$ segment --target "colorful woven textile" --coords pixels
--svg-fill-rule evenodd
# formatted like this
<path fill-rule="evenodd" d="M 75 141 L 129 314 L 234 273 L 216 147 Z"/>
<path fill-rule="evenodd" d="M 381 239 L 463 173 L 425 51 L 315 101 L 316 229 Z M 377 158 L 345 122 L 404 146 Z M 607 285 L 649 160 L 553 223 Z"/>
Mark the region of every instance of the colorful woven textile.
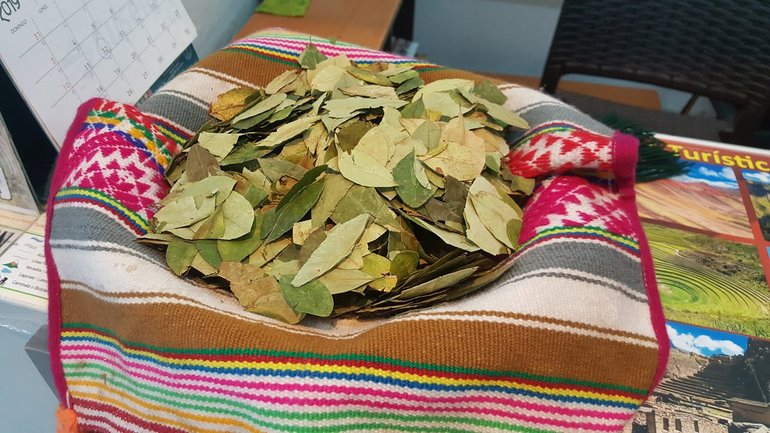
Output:
<path fill-rule="evenodd" d="M 233 87 L 263 85 L 293 64 L 310 37 L 275 31 L 239 41 L 197 64 L 137 108 L 103 100 L 91 100 L 82 106 L 70 130 L 53 179 L 46 252 L 49 265 L 51 356 L 60 401 L 74 409 L 83 432 L 538 432 L 620 432 L 663 374 L 668 347 L 648 248 L 639 224 L 633 193 L 636 140 L 613 131 L 538 91 L 502 84 L 509 106 L 533 126 L 519 141 L 510 167 L 519 173 L 544 179 L 525 210 L 521 251 L 513 257 L 513 267 L 489 288 L 460 300 L 382 320 L 319 320 L 294 327 L 244 311 L 231 294 L 196 286 L 167 270 L 162 253 L 134 242 L 135 236 L 145 232 L 152 205 L 168 191 L 162 174 L 182 142 L 206 120 L 209 101 Z M 342 43 L 311 38 L 326 56 L 344 53 L 357 62 L 416 62 Z M 424 80 L 474 75 L 416 61 Z M 575 168 L 592 178 L 574 176 Z"/>

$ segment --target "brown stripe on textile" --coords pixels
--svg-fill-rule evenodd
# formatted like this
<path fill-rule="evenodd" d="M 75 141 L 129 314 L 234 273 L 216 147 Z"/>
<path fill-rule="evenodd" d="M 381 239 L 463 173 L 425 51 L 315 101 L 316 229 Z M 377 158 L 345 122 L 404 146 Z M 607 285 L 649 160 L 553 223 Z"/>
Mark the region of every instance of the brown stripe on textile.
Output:
<path fill-rule="evenodd" d="M 426 316 L 456 316 L 460 317 L 467 316 L 488 316 L 493 317 L 508 318 L 516 320 L 531 320 L 543 323 L 547 323 L 606 334 L 621 337 L 626 337 L 650 342 L 651 343 L 658 343 L 654 337 L 650 337 L 626 331 L 610 329 L 588 324 L 542 316 L 527 314 L 514 313 L 499 311 L 468 311 L 466 312 L 427 312 L 420 314 Z"/>
<path fill-rule="evenodd" d="M 294 67 L 242 53 L 227 51 L 219 51 L 200 61 L 195 67 L 223 73 L 239 80 L 243 80 L 259 86 L 264 86 L 277 76 L 285 71 L 299 68 L 298 64 Z M 426 70 L 420 74 L 424 81 L 429 82 L 435 81 L 440 79 L 457 78 L 473 80 L 478 82 L 488 80 L 496 84 L 503 84 L 501 80 L 455 69 Z"/>
<path fill-rule="evenodd" d="M 496 85 L 499 85 L 505 82 L 498 79 L 485 76 L 469 72 L 453 69 L 441 69 L 439 70 L 427 71 L 420 73 L 420 76 L 426 83 L 442 79 L 448 79 L 453 78 L 473 80 L 473 81 L 478 82 L 489 81 Z"/>
<path fill-rule="evenodd" d="M 257 86 L 265 86 L 274 78 L 278 75 L 288 70 L 297 69 L 280 63 L 270 61 L 246 54 L 227 51 L 219 51 L 198 62 L 194 67 L 218 72 L 226 74 L 232 77 L 252 83 Z"/>
<path fill-rule="evenodd" d="M 199 73 L 205 75 L 211 79 L 231 84 L 235 86 L 243 87 L 246 86 L 246 81 L 232 76 L 209 69 L 195 67 L 197 68 L 191 70 L 187 72 Z M 256 88 L 256 86 L 250 86 L 248 87 Z"/>
<path fill-rule="evenodd" d="M 77 290 L 64 289 L 62 293 L 63 302 L 62 323 L 85 321 L 100 328 L 107 328 L 128 342 L 168 348 L 204 349 L 257 347 L 264 350 L 309 352 L 328 355 L 350 353 L 400 359 L 406 361 L 481 369 L 526 372 L 530 374 L 621 385 L 635 388 L 649 389 L 657 363 L 657 349 L 571 333 L 524 327 L 503 323 L 456 320 L 397 321 L 384 323 L 353 338 L 341 340 L 293 333 L 281 327 L 245 321 L 211 311 L 184 305 L 166 304 L 114 304 Z M 617 367 L 634 364 L 634 369 Z"/>

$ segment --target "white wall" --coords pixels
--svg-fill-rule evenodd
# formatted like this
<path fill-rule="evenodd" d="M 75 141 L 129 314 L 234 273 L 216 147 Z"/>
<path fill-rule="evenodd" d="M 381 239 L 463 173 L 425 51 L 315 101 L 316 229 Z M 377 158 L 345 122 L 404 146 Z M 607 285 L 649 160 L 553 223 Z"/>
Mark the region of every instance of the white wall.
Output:
<path fill-rule="evenodd" d="M 518 75 L 541 76 L 561 8 L 562 0 L 416 0 L 414 38 L 419 44 L 418 53 L 426 54 L 431 62 L 462 69 Z"/>
<path fill-rule="evenodd" d="M 258 4 L 258 0 L 181 0 L 197 30 L 197 36 L 193 43 L 196 52 L 201 59 L 227 44 L 248 20 Z"/>

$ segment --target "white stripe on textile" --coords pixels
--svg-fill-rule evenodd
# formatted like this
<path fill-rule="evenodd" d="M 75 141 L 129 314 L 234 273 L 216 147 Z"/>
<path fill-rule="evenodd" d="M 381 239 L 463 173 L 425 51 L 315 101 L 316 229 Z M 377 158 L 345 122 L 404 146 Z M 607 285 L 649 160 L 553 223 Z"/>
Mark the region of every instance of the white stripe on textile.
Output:
<path fill-rule="evenodd" d="M 539 248 L 560 243 L 565 243 L 573 245 L 577 243 L 586 244 L 592 244 L 594 245 L 599 244 L 605 248 L 609 248 L 616 252 L 621 254 L 636 262 L 641 266 L 641 261 L 639 256 L 632 254 L 627 250 L 616 245 L 616 244 L 608 242 L 602 242 L 601 240 L 595 239 L 565 238 L 555 237 L 550 239 L 546 242 L 538 243 L 537 244 L 527 248 L 527 253 L 535 251 Z"/>
<path fill-rule="evenodd" d="M 195 70 L 191 70 L 182 74 L 161 88 L 158 93 L 174 92 L 170 94 L 181 97 L 181 94 L 189 95 L 198 100 L 187 98 L 192 102 L 200 106 L 200 100 L 207 104 L 215 100 L 218 95 L 238 87 L 236 84 L 216 78 L 210 75 Z M 203 107 L 208 111 L 208 106 Z"/>
<path fill-rule="evenodd" d="M 255 84 L 250 82 L 222 72 L 211 69 L 201 68 L 197 67 L 193 67 L 186 72 L 191 73 L 195 73 L 207 75 L 213 75 L 225 81 L 234 83 L 239 84 L 244 87 L 255 88 L 259 87 Z"/>
<path fill-rule="evenodd" d="M 524 280 L 481 291 L 456 303 L 441 304 L 427 311 L 433 312 L 500 311 L 546 317 L 604 328 L 610 330 L 627 332 L 645 337 L 656 338 L 649 316 L 649 307 L 646 303 L 633 300 L 622 294 L 603 285 L 551 276 L 533 276 Z"/>
<path fill-rule="evenodd" d="M 204 101 L 192 96 L 189 94 L 179 91 L 168 89 L 162 89 L 155 94 L 161 95 L 172 96 L 188 102 L 201 108 L 208 112 L 209 104 Z"/>
<path fill-rule="evenodd" d="M 87 407 L 78 407 L 77 410 L 79 421 L 85 426 L 101 428 L 104 431 L 113 431 L 113 425 L 120 426 L 136 433 L 157 433 L 154 431 L 143 428 L 138 425 L 129 422 L 109 412 L 98 411 Z M 99 418 L 105 418 L 110 421 L 110 423 L 97 420 Z"/>
<path fill-rule="evenodd" d="M 566 333 L 591 337 L 620 342 L 646 347 L 655 348 L 659 348 L 656 342 L 613 334 L 601 332 L 600 331 L 571 326 L 563 324 L 549 323 L 520 318 L 494 316 L 490 315 L 485 317 L 487 322 L 499 323 L 524 327 L 549 330 Z M 429 319 L 461 321 L 479 321 L 478 317 L 468 316 L 461 316 L 449 314 L 443 315 L 440 314 L 430 315 Z M 428 319 L 424 317 L 412 319 L 416 321 Z"/>
<path fill-rule="evenodd" d="M 94 248 L 94 251 L 51 246 L 62 280 L 83 282 L 87 287 L 68 284 L 67 288 L 87 291 L 108 302 L 131 304 L 154 302 L 190 305 L 210 309 L 232 317 L 282 329 L 288 332 L 334 339 L 352 338 L 385 322 L 385 319 L 368 321 L 319 319 L 304 326 L 292 326 L 245 311 L 235 298 L 207 288 L 197 286 L 175 275 L 162 265 L 154 264 L 130 255 L 99 249 L 99 242 L 81 241 L 81 247 Z M 484 315 L 477 315 L 472 312 L 480 311 L 520 313 L 588 324 L 609 329 L 629 332 L 643 336 L 654 337 L 647 304 L 634 301 L 601 285 L 573 281 L 564 278 L 546 277 L 533 277 L 521 282 L 484 290 L 467 298 L 391 319 L 391 321 L 408 320 L 432 320 L 420 314 L 436 312 L 471 312 L 466 320 L 489 321 L 494 319 Z M 81 266 L 82 263 L 98 262 L 101 270 Z M 125 298 L 114 295 L 134 292 L 140 296 Z M 154 295 L 153 300 L 142 295 Z M 182 295 L 185 299 L 171 298 Z"/>

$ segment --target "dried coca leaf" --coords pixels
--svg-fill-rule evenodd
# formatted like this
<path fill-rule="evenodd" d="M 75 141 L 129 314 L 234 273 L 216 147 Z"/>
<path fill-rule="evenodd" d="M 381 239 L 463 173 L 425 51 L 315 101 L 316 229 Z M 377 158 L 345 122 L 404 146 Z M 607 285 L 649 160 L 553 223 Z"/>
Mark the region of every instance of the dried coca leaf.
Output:
<path fill-rule="evenodd" d="M 241 87 L 233 89 L 218 96 L 216 100 L 211 103 L 209 114 L 216 119 L 223 121 L 229 121 L 243 110 L 246 105 L 246 99 L 256 91 L 250 88 Z"/>
<path fill-rule="evenodd" d="M 501 159 L 509 153 L 504 137 L 512 128 L 527 126 L 518 116 L 503 107 L 504 95 L 492 84 L 459 79 L 439 80 L 426 85 L 412 66 L 378 63 L 357 66 L 344 55 L 326 59 L 311 43 L 300 57 L 298 67 L 274 77 L 263 90 L 234 89 L 219 96 L 209 111 L 220 122 L 210 121 L 188 143 L 167 172 L 172 192 L 158 204 L 151 226 L 153 230 L 139 241 L 166 249 L 166 262 L 172 271 L 208 287 L 227 287 L 247 311 L 295 324 L 308 314 L 321 317 L 345 315 L 380 316 L 395 314 L 466 295 L 500 275 L 513 262 L 505 259 L 517 248 L 521 222 L 521 203 L 534 187 L 534 180 L 513 176 Z"/>

